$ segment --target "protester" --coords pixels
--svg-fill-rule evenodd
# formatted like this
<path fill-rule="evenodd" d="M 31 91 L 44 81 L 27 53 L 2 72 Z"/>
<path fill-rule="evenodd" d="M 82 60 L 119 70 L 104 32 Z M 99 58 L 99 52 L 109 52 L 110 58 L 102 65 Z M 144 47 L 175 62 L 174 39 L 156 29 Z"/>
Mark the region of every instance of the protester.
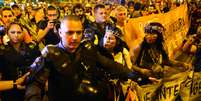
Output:
<path fill-rule="evenodd" d="M 124 36 L 125 34 L 125 29 L 126 31 L 125 27 L 128 20 L 127 13 L 128 13 L 126 8 L 123 6 L 117 6 L 115 9 L 115 17 L 117 20 L 116 24 L 117 28 L 119 28 L 121 31 L 123 35 L 121 37 L 122 40 L 125 40 Z"/>
<path fill-rule="evenodd" d="M 128 7 L 128 16 L 129 18 L 133 18 L 134 9 L 134 5 L 135 5 L 134 1 L 129 1 L 127 5 Z"/>
<path fill-rule="evenodd" d="M 14 14 L 11 9 L 12 8 L 6 7 L 5 7 L 1 9 L 1 24 L 5 25 L 3 26 L 5 27 L 9 26 L 9 25 L 13 20 L 14 22 L 15 16 L 14 18 Z"/>
<path fill-rule="evenodd" d="M 86 17 L 84 10 L 85 11 L 81 4 L 76 4 L 73 8 L 73 13 L 77 16 L 79 16 L 82 21 L 82 23 L 84 27 L 84 30 L 88 25 L 89 24 L 90 24 L 89 20 L 87 19 L 87 15 Z"/>
<path fill-rule="evenodd" d="M 189 59 L 192 63 L 194 72 L 195 71 L 196 72 L 200 72 L 201 70 L 201 65 L 200 67 L 201 59 L 201 50 L 200 43 L 201 31 L 201 27 L 199 27 L 196 34 L 193 35 L 189 38 L 188 38 L 181 49 L 182 49 L 182 52 L 186 53 L 188 57 L 185 59 Z M 182 57 L 180 58 L 184 58 L 186 57 Z"/>
<path fill-rule="evenodd" d="M 186 68 L 187 69 L 189 65 L 182 62 L 171 60 L 169 58 L 166 52 L 166 48 L 163 44 L 164 40 L 163 36 L 165 31 L 165 29 L 162 24 L 161 24 L 157 22 L 152 22 L 150 23 L 144 27 L 145 36 L 143 42 L 138 46 L 133 49 L 133 54 L 131 54 L 133 64 L 137 65 L 139 67 L 135 67 L 135 70 L 142 74 L 147 76 L 148 78 L 144 78 L 138 83 L 141 85 L 152 83 L 152 81 L 148 79 L 149 77 L 153 77 L 154 78 L 159 79 L 163 78 L 164 73 L 163 69 L 165 65 L 170 66 Z"/>
<path fill-rule="evenodd" d="M 130 55 L 128 50 L 126 46 L 124 45 L 124 41 L 119 37 L 121 36 L 116 35 L 110 30 L 108 30 L 103 38 L 103 44 L 101 48 L 99 50 L 101 54 L 123 65 L 132 70 L 133 66 L 132 68 L 132 63 L 130 59 Z M 122 85 L 127 86 L 129 85 L 130 81 L 131 80 L 123 80 L 120 78 L 116 78 L 114 79 L 112 72 L 111 74 L 110 72 L 109 77 L 113 84 L 117 86 L 116 91 L 117 89 L 116 96 L 117 94 L 116 99 L 117 101 L 117 99 L 121 101 L 122 100 L 124 100 L 126 95 L 127 91 L 128 88 L 123 88 Z"/>

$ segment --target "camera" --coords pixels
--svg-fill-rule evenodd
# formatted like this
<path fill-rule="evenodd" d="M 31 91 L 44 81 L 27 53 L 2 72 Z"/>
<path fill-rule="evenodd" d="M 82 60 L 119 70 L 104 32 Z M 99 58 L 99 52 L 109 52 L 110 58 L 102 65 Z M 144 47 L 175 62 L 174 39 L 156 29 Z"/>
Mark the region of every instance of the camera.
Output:
<path fill-rule="evenodd" d="M 59 20 L 55 19 L 51 22 L 49 23 L 54 23 L 54 26 L 56 27 L 57 31 L 60 27 L 61 22 Z"/>
<path fill-rule="evenodd" d="M 55 19 L 49 23 L 54 23 L 55 24 L 60 23 L 60 21 L 56 19 Z"/>

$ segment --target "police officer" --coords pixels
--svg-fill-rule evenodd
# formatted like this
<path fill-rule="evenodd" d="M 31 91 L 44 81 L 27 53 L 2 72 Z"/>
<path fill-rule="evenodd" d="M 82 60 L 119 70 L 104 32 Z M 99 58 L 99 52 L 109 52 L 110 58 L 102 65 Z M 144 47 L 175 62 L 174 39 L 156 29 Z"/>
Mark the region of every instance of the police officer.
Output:
<path fill-rule="evenodd" d="M 11 23 L 6 32 L 10 40 L 6 45 L 2 44 L 1 43 L 0 50 L 0 73 L 2 77 L 2 80 L 12 80 L 15 82 L 16 80 L 27 72 L 27 67 L 34 61 L 36 57 L 40 55 L 40 51 L 38 49 L 37 45 L 36 45 L 32 43 L 27 43 L 24 41 L 24 37 L 25 33 L 23 33 L 23 27 L 18 23 Z M 24 99 L 24 89 L 19 89 L 16 85 L 13 89 L 2 92 L 2 101 L 23 101 Z"/>
<path fill-rule="evenodd" d="M 102 41 L 101 40 L 104 36 L 107 28 L 116 32 L 118 32 L 115 34 L 120 34 L 121 36 L 121 31 L 117 29 L 114 21 L 110 19 L 111 18 L 107 16 L 109 16 L 106 11 L 105 5 L 101 4 L 97 4 L 94 8 L 94 10 L 95 22 L 91 23 L 87 26 L 86 27 L 87 31 L 90 31 L 91 33 L 92 34 L 88 33 L 86 33 L 88 34 L 84 36 L 86 36 L 93 41 L 94 41 L 95 44 L 100 44 Z"/>
<path fill-rule="evenodd" d="M 29 76 L 27 89 L 26 94 L 26 101 L 37 101 L 41 100 L 41 94 L 40 90 L 48 79 L 48 95 L 50 101 L 64 101 L 68 100 L 77 101 L 84 101 L 82 100 L 91 101 L 97 100 L 104 101 L 111 101 L 112 93 L 113 92 L 109 86 L 106 79 L 102 78 L 102 75 L 99 75 L 99 68 L 96 67 L 97 63 L 101 65 L 105 71 L 111 72 L 115 74 L 119 77 L 123 77 L 127 75 L 130 71 L 126 66 L 126 68 L 119 64 L 111 60 L 100 55 L 94 46 L 92 42 L 85 40 L 81 42 L 83 34 L 83 27 L 81 21 L 78 16 L 68 15 L 61 21 L 61 25 L 59 30 L 59 34 L 62 40 L 56 45 L 50 45 L 46 46 L 42 52 L 42 55 L 36 59 L 36 61 L 30 66 L 31 76 Z"/>

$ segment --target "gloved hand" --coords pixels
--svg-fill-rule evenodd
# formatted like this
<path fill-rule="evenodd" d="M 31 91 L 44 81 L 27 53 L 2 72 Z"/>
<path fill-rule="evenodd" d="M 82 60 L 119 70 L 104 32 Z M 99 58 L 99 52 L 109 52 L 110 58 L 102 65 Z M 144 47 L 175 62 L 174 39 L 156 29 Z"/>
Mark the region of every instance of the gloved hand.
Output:
<path fill-rule="evenodd" d="M 89 55 L 96 56 L 98 50 L 97 49 L 97 48 L 91 40 L 83 40 L 81 44 L 82 44 L 83 48 L 83 52 Z"/>
<path fill-rule="evenodd" d="M 89 40 L 86 40 L 81 43 L 82 47 L 81 52 L 82 61 L 84 61 L 88 64 L 95 64 L 97 59 L 96 56 L 97 58 L 97 51 L 98 51 L 96 47 L 93 43 L 93 42 Z"/>

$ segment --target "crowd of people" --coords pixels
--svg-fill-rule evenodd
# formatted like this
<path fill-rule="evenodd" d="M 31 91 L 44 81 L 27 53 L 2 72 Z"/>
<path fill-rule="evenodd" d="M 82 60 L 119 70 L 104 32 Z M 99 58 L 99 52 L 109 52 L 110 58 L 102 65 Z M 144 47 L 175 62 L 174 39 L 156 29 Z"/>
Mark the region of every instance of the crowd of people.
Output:
<path fill-rule="evenodd" d="M 168 56 L 164 42 L 164 37 L 165 29 L 163 25 L 157 22 L 151 22 L 144 27 L 144 31 L 145 35 L 143 40 L 139 45 L 129 48 L 125 40 L 125 25 L 129 19 L 145 16 L 152 14 L 165 13 L 180 5 L 179 3 L 157 2 L 149 5 L 139 2 L 129 1 L 127 5 L 109 4 L 55 4 L 47 5 L 45 2 L 44 5 L 34 5 L 30 4 L 25 6 L 21 4 L 16 4 L 9 6 L 4 6 L 1 8 L 0 29 L 0 101 L 64 101 L 68 100 L 77 101 L 92 101 L 96 100 L 103 101 L 124 101 L 127 97 L 129 88 L 123 88 L 122 85 L 128 85 L 132 82 L 136 82 L 139 86 L 148 84 L 159 83 L 163 79 L 164 73 L 164 66 L 177 67 L 182 68 L 182 70 L 191 70 L 193 66 L 196 71 L 200 71 L 201 51 L 199 38 L 201 31 L 200 23 L 201 17 L 201 7 L 199 3 L 193 2 L 189 3 L 189 16 L 191 20 L 191 26 L 186 38 L 183 43 L 175 52 L 179 51 L 188 55 L 192 54 L 195 59 L 190 62 L 182 61 L 177 54 L 173 59 Z"/>

